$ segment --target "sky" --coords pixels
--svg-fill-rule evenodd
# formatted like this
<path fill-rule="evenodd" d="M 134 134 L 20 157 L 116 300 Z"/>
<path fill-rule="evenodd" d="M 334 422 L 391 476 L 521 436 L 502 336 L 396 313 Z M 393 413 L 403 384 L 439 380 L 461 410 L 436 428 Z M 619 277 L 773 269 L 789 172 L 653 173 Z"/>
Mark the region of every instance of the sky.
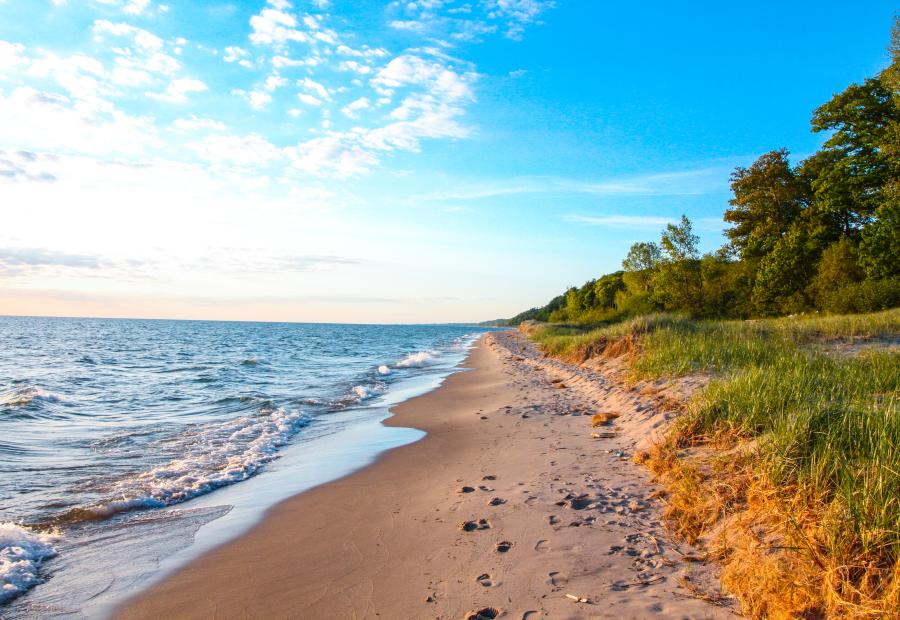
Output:
<path fill-rule="evenodd" d="M 814 152 L 826 138 L 809 132 L 810 112 L 834 94 L 884 68 L 895 3 L 818 1 L 733 3 L 581 0 L 165 0 L 0 0 L 0 314 L 364 323 L 467 322 L 505 317 L 544 303 L 569 286 L 616 270 L 632 242 L 658 239 L 664 225 L 685 214 L 693 221 L 705 252 L 721 245 L 730 171 L 772 149 L 787 147 L 796 161 Z"/>

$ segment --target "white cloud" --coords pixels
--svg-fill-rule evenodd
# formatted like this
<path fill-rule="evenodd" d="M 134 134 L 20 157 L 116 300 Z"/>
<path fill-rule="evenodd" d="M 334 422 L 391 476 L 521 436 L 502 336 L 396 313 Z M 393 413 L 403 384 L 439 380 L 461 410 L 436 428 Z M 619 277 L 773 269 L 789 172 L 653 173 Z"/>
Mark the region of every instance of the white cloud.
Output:
<path fill-rule="evenodd" d="M 287 79 L 282 77 L 277 74 L 270 74 L 266 79 L 264 85 L 265 90 L 272 92 L 288 83 Z"/>
<path fill-rule="evenodd" d="M 261 109 L 268 105 L 272 100 L 272 96 L 266 92 L 255 90 L 248 93 L 248 99 L 250 104 L 253 109 Z"/>
<path fill-rule="evenodd" d="M 163 40 L 156 35 L 146 30 L 124 23 L 114 23 L 107 20 L 97 20 L 93 23 L 92 30 L 95 36 L 95 40 L 99 42 L 103 40 L 103 35 L 108 35 L 116 37 L 127 37 L 132 39 L 136 47 L 141 50 L 147 52 L 155 52 L 161 50 L 163 46 Z"/>
<path fill-rule="evenodd" d="M 529 25 L 541 23 L 540 19 L 543 13 L 555 6 L 553 0 L 480 0 L 463 6 L 454 6 L 444 1 L 393 2 L 388 6 L 389 12 L 399 16 L 388 23 L 392 28 L 435 37 L 444 37 L 451 40 L 470 42 L 477 41 L 487 35 L 500 31 L 507 37 L 516 40 L 520 39 Z"/>
<path fill-rule="evenodd" d="M 13 148 L 81 153 L 99 156 L 120 155 L 139 155 L 162 144 L 150 118 L 129 116 L 111 106 L 103 109 L 81 104 L 66 96 L 40 91 L 31 87 L 20 87 L 7 96 L 0 94 L 0 144 Z"/>
<path fill-rule="evenodd" d="M 369 65 L 364 64 L 351 60 L 340 61 L 338 65 L 338 69 L 345 71 L 351 71 L 362 75 L 366 75 L 371 73 L 374 69 Z"/>
<path fill-rule="evenodd" d="M 393 59 L 375 75 L 371 82 L 374 87 L 389 90 L 412 85 L 426 85 L 430 94 L 443 101 L 454 101 L 473 98 L 471 85 L 476 76 L 473 72 L 458 73 L 438 60 L 428 60 L 413 54 L 404 54 Z"/>
<path fill-rule="evenodd" d="M 182 103 L 186 101 L 190 93 L 204 92 L 209 89 L 204 82 L 191 78 L 179 78 L 171 81 L 163 93 L 150 92 L 144 93 L 149 97 L 161 101 L 172 103 Z"/>
<path fill-rule="evenodd" d="M 29 63 L 29 59 L 24 55 L 25 49 L 24 45 L 0 40 L 0 79 L 3 79 L 4 75 L 19 67 L 25 66 Z"/>
<path fill-rule="evenodd" d="M 233 164 L 249 166 L 264 167 L 283 156 L 279 149 L 259 134 L 252 133 L 245 136 L 223 135 L 208 136 L 198 141 L 190 143 L 186 146 L 202 159 L 214 164 Z"/>
<path fill-rule="evenodd" d="M 252 68 L 253 64 L 249 58 L 249 52 L 238 46 L 227 46 L 224 50 L 223 61 L 230 63 L 237 63 L 246 68 Z"/>
<path fill-rule="evenodd" d="M 361 174 L 377 163 L 377 159 L 372 153 L 353 141 L 351 136 L 337 133 L 307 141 L 297 147 L 291 147 L 285 150 L 291 160 L 293 167 L 299 170 L 315 175 L 332 175 L 341 178 Z"/>
<path fill-rule="evenodd" d="M 306 93 L 298 93 L 297 98 L 303 103 L 307 105 L 314 106 L 321 106 L 323 102 L 315 96 L 310 95 Z"/>
<path fill-rule="evenodd" d="M 331 93 L 325 86 L 307 77 L 298 81 L 298 85 L 307 91 L 312 93 L 319 99 L 327 101 L 331 101 Z"/>
<path fill-rule="evenodd" d="M 253 31 L 250 36 L 251 42 L 258 45 L 273 45 L 279 48 L 290 41 L 299 42 L 306 42 L 311 39 L 307 34 L 297 29 L 297 21 L 294 16 L 278 8 L 265 8 L 257 15 L 251 17 L 250 24 Z"/>
<path fill-rule="evenodd" d="M 342 45 L 338 45 L 335 51 L 340 55 L 346 56 L 368 58 L 378 58 L 385 57 L 390 54 L 384 48 L 374 48 L 364 47 L 361 49 L 355 49 L 343 44 Z"/>
<path fill-rule="evenodd" d="M 347 105 L 341 110 L 344 115 L 353 119 L 358 118 L 358 111 L 370 108 L 371 105 L 369 99 L 365 97 L 361 97 Z"/>
<path fill-rule="evenodd" d="M 180 131 L 188 132 L 204 130 L 209 130 L 220 131 L 226 129 L 225 123 L 207 118 L 197 117 L 195 114 L 190 116 L 177 119 L 173 122 L 173 128 Z"/>
<path fill-rule="evenodd" d="M 506 26 L 506 36 L 513 39 L 519 39 L 527 26 L 539 22 L 540 17 L 543 12 L 554 7 L 556 3 L 551 0 L 486 0 L 485 4 L 489 18 L 504 21 Z"/>
<path fill-rule="evenodd" d="M 111 6 L 116 6 L 121 7 L 122 12 L 129 15 L 138 16 L 143 15 L 151 5 L 151 0 L 93 0 L 98 3 Z M 59 6 L 66 4 L 66 0 L 54 0 L 54 5 Z M 165 12 L 164 6 L 160 6 L 160 11 Z"/>
<path fill-rule="evenodd" d="M 150 4 L 150 0 L 132 0 L 127 3 L 123 9 L 124 13 L 135 15 L 141 15 L 147 8 Z"/>

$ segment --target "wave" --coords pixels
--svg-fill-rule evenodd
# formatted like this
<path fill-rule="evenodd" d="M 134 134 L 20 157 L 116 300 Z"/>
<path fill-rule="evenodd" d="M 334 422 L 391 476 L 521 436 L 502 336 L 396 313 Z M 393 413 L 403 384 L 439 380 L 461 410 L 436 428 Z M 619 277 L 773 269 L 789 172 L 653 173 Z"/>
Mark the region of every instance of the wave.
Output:
<path fill-rule="evenodd" d="M 95 504 L 73 508 L 52 520 L 56 523 L 68 523 L 107 519 L 120 513 L 138 509 L 164 507 L 183 502 L 227 485 L 242 481 L 256 474 L 262 466 L 276 458 L 278 449 L 286 443 L 310 421 L 309 416 L 297 410 L 291 411 L 280 408 L 254 415 L 243 416 L 220 424 L 198 427 L 167 442 L 166 450 L 176 453 L 196 452 L 114 483 L 107 494 L 109 499 Z"/>
<path fill-rule="evenodd" d="M 57 395 L 33 386 L 24 386 L 0 392 L 0 406 L 13 407 L 26 406 L 37 400 L 38 401 L 57 402 L 62 399 Z"/>
<path fill-rule="evenodd" d="M 353 391 L 356 395 L 360 401 L 369 399 L 375 396 L 377 392 L 372 388 L 367 386 L 361 385 L 353 387 Z"/>
<path fill-rule="evenodd" d="M 43 581 L 39 574 L 39 569 L 43 561 L 56 556 L 57 552 L 53 545 L 60 537 L 54 533 L 36 533 L 16 524 L 0 521 L 0 605 L 21 594 Z"/>
<path fill-rule="evenodd" d="M 395 367 L 400 368 L 420 368 L 433 365 L 439 362 L 436 352 L 432 351 L 422 351 L 410 354 L 395 364 Z"/>
<path fill-rule="evenodd" d="M 389 366 L 385 365 L 380 365 L 377 370 L 379 374 L 384 376 L 389 375 L 393 372 L 392 371 Z"/>

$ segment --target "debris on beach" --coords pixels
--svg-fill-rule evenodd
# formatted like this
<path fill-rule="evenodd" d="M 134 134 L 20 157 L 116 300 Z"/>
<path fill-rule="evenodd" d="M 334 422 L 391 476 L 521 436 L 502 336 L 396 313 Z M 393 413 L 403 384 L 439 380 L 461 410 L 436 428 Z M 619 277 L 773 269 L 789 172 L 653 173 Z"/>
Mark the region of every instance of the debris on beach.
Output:
<path fill-rule="evenodd" d="M 590 599 L 568 593 L 564 596 L 569 599 L 577 603 L 582 603 L 591 604 Z"/>

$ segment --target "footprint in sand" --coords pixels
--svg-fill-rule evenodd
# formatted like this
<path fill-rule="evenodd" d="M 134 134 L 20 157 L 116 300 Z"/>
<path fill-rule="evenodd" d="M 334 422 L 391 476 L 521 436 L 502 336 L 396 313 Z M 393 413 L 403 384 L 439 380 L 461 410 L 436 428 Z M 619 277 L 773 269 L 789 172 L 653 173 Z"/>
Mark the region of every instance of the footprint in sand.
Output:
<path fill-rule="evenodd" d="M 460 488 L 459 493 L 470 493 L 475 491 L 475 488 L 470 486 L 464 486 Z"/>
<path fill-rule="evenodd" d="M 553 515 L 548 515 L 547 520 L 550 525 L 554 525 L 559 523 L 559 519 L 557 516 Z"/>
<path fill-rule="evenodd" d="M 485 573 L 481 575 L 476 578 L 476 582 L 485 587 L 490 587 L 494 585 L 493 581 L 490 574 Z"/>
<path fill-rule="evenodd" d="M 469 521 L 465 521 L 459 524 L 459 529 L 464 530 L 462 531 L 470 532 L 478 530 L 491 529 L 493 525 L 486 519 L 478 519 L 477 521 L 473 520 Z"/>
<path fill-rule="evenodd" d="M 549 542 L 546 540 L 540 540 L 534 545 L 534 550 L 538 552 L 548 552 L 551 548 Z"/>
<path fill-rule="evenodd" d="M 566 576 L 558 572 L 554 571 L 549 573 L 547 583 L 557 588 L 565 586 L 569 582 Z"/>
<path fill-rule="evenodd" d="M 505 553 L 509 551 L 512 547 L 513 543 L 509 541 L 502 541 L 497 544 L 495 550 L 499 553 Z"/>
<path fill-rule="evenodd" d="M 493 497 L 488 503 L 489 506 L 498 506 L 506 503 L 506 500 L 503 499 L 498 497 Z"/>
<path fill-rule="evenodd" d="M 485 475 L 482 480 L 487 481 L 493 481 L 497 479 L 497 476 L 495 475 Z"/>
<path fill-rule="evenodd" d="M 488 607 L 475 611 L 469 612 L 464 618 L 464 620 L 494 620 L 500 616 L 500 610 L 492 607 Z"/>

